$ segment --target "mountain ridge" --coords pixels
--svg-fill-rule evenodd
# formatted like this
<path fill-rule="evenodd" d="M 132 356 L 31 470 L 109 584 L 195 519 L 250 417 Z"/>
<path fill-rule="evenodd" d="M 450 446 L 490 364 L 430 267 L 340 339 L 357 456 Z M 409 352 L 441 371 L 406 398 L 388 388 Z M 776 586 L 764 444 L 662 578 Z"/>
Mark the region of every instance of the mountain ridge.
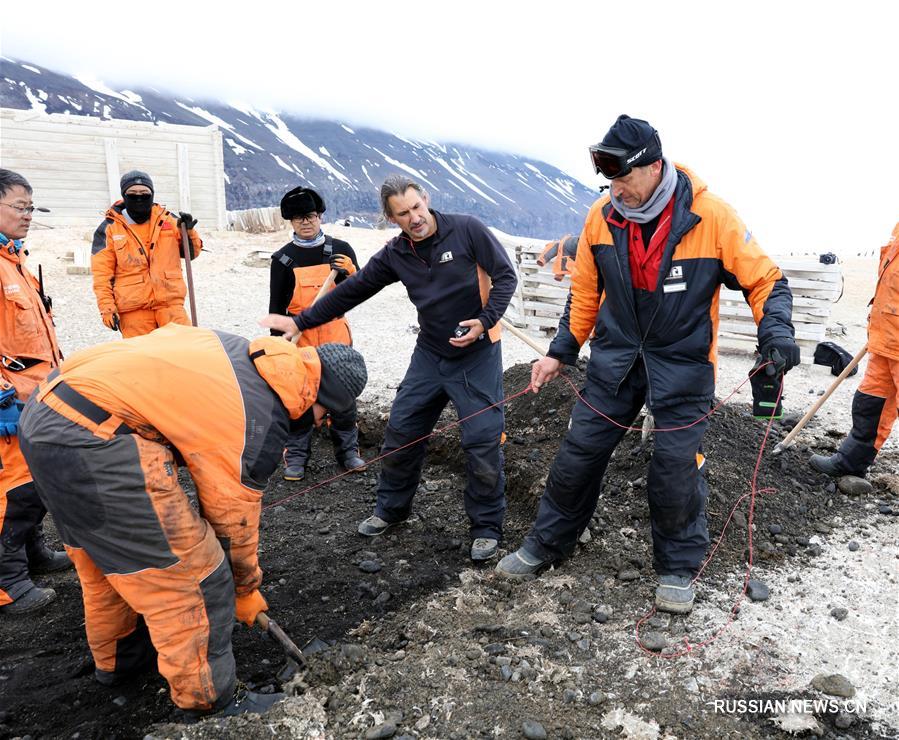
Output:
<path fill-rule="evenodd" d="M 231 102 L 207 101 L 166 93 L 152 87 L 116 90 L 96 80 L 57 72 L 29 62 L 3 57 L 0 61 L 0 105 L 8 108 L 115 119 L 207 126 L 214 123 L 222 130 L 227 209 L 232 210 L 277 205 L 284 192 L 300 184 L 318 189 L 327 203 L 329 216 L 371 226 L 378 222 L 378 186 L 388 174 L 406 172 L 430 191 L 432 204 L 438 211 L 467 213 L 500 230 L 525 236 L 549 239 L 580 231 L 588 209 L 599 194 L 559 169 L 537 159 L 458 144 L 421 140 L 366 126 L 350 126 L 339 121 L 303 117 Z"/>

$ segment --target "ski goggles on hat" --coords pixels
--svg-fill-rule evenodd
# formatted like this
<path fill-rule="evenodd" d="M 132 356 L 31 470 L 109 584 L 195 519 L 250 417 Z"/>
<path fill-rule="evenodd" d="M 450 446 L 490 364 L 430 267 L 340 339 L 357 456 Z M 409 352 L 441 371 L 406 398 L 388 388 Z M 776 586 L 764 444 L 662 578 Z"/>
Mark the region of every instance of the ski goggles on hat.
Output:
<path fill-rule="evenodd" d="M 634 167 L 643 166 L 661 158 L 662 152 L 658 133 L 654 133 L 651 139 L 640 147 L 630 150 L 598 144 L 588 147 L 595 172 L 610 180 L 629 174 Z"/>

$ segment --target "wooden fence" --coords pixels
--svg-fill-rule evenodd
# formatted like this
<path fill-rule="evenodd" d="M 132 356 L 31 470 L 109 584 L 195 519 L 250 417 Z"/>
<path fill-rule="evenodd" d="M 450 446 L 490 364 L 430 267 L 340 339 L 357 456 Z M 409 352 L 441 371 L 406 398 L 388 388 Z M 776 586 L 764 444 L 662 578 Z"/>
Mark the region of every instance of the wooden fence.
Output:
<path fill-rule="evenodd" d="M 279 207 L 265 207 L 227 212 L 227 226 L 228 230 L 242 231 L 250 233 L 267 233 L 278 232 L 290 228 L 289 223 L 282 218 Z"/>
<path fill-rule="evenodd" d="M 793 294 L 793 320 L 804 363 L 811 363 L 815 347 L 819 342 L 824 341 L 832 307 L 842 294 L 842 272 L 839 264 L 825 265 L 814 259 L 787 258 L 776 261 L 788 278 Z M 564 309 L 571 281 L 567 276 L 560 282 L 555 279 L 549 265 L 543 267 L 537 266 L 536 259 L 543 249 L 543 243 L 519 243 L 512 248 L 508 240 L 503 240 L 518 270 L 519 285 L 506 316 L 514 325 L 539 332 L 554 333 Z M 719 346 L 744 348 L 751 351 L 756 342 L 756 326 L 750 309 L 741 292 L 722 289 L 720 294 L 719 317 Z"/>

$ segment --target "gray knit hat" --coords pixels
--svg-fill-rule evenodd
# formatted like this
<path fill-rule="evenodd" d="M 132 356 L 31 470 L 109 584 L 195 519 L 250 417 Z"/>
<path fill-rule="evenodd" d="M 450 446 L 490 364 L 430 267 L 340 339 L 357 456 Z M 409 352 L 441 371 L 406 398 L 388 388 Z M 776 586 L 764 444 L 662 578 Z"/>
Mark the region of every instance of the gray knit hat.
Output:
<path fill-rule="evenodd" d="M 126 173 L 121 177 L 120 184 L 120 189 L 123 196 L 128 188 L 134 185 L 142 185 L 148 187 L 151 191 L 155 193 L 155 191 L 152 180 L 148 174 L 137 170 L 133 170 Z"/>
<path fill-rule="evenodd" d="M 356 398 L 362 393 L 367 381 L 367 371 L 363 357 L 358 351 L 347 345 L 336 343 L 327 343 L 316 348 L 321 362 L 321 378 L 316 401 L 330 411 L 339 413 L 353 410 Z"/>

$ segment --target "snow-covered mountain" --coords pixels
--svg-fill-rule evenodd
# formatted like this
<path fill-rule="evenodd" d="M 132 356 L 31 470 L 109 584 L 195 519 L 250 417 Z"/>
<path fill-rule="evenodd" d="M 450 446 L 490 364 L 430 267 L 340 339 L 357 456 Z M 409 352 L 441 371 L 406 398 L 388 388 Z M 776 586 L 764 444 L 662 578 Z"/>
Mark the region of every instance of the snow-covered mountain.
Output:
<path fill-rule="evenodd" d="M 488 224 L 510 233 L 549 239 L 580 230 L 588 209 L 598 195 L 571 176 L 546 163 L 516 155 L 487 151 L 463 145 L 414 140 L 394 133 L 325 120 L 309 120 L 273 111 L 262 111 L 236 102 L 198 101 L 151 88 L 114 90 L 97 80 L 69 76 L 29 63 L 0 57 L 0 105 L 9 108 L 105 118 L 197 125 L 217 124 L 223 132 L 227 208 L 234 209 L 276 205 L 286 190 L 304 183 L 323 193 L 330 218 L 347 218 L 373 224 L 377 219 L 377 190 L 386 175 L 404 171 L 425 184 L 438 211 L 471 213 Z"/>

